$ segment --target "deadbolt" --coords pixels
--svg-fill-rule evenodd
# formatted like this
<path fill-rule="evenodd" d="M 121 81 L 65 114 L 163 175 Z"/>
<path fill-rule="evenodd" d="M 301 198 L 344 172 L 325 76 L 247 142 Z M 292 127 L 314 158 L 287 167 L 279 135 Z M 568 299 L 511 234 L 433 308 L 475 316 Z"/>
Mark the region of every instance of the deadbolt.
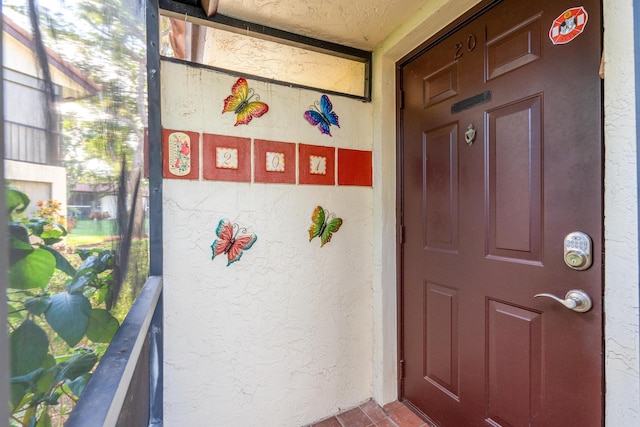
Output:
<path fill-rule="evenodd" d="M 576 270 L 587 270 L 592 264 L 592 245 L 591 238 L 585 233 L 578 231 L 570 233 L 564 238 L 564 260 L 567 266 Z"/>

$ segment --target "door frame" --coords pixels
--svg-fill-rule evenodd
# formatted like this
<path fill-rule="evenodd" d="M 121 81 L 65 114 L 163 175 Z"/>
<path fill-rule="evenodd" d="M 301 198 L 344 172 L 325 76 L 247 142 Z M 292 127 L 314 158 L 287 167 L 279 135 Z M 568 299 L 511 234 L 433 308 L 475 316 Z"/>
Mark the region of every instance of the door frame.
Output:
<path fill-rule="evenodd" d="M 402 320 L 404 315 L 402 302 L 403 298 L 403 241 L 404 237 L 403 214 L 403 196 L 404 192 L 403 173 L 403 145 L 402 128 L 403 124 L 401 111 L 403 107 L 402 82 L 402 67 L 426 52 L 431 48 L 502 1 L 503 0 L 484 0 L 464 13 L 458 18 L 428 39 L 396 62 L 396 77 L 395 81 L 397 97 L 396 104 L 396 209 L 398 213 L 397 224 L 397 252 L 396 256 L 397 274 L 397 314 L 398 358 L 397 377 L 398 399 L 404 401 L 404 348 L 403 325 Z M 426 415 L 409 403 L 405 401 L 416 411 L 426 417 Z"/>
<path fill-rule="evenodd" d="M 402 68 L 450 35 L 477 18 L 488 10 L 500 3 L 503 0 L 483 0 L 402 57 L 395 63 L 396 115 L 396 206 L 397 217 L 396 232 L 396 273 L 397 337 L 397 392 L 398 398 L 426 419 L 430 420 L 428 416 L 409 402 L 404 399 L 404 348 L 403 325 L 403 247 L 404 234 L 403 215 L 403 197 L 404 193 L 403 172 L 403 139 L 402 130 L 403 124 L 401 112 L 403 108 L 402 79 Z M 603 351 L 602 360 L 603 389 L 602 396 L 602 410 L 606 418 L 606 355 Z M 602 160 L 603 176 L 601 186 L 605 187 L 605 166 L 606 162 L 604 146 L 606 122 L 602 121 Z M 603 216 L 602 225 L 603 264 L 607 240 L 604 234 L 605 222 Z M 601 289 L 604 296 L 606 271 L 603 265 Z M 602 328 L 602 347 L 604 350 L 606 338 L 606 330 L 603 323 Z M 640 200 L 640 167 L 638 173 L 638 187 L 636 200 Z M 605 305 L 603 297 L 602 312 L 602 321 L 605 322 Z M 601 0 L 601 22 L 604 27 L 604 17 Z M 604 88 L 601 110 L 604 116 Z M 640 47 L 636 44 L 635 49 L 636 56 L 640 51 Z M 640 136 L 640 120 L 638 120 L 638 133 Z M 640 225 L 640 209 L 638 209 L 638 222 Z M 638 154 L 638 164 L 640 164 L 640 148 Z M 636 85 L 636 92 L 640 93 L 640 88 Z M 640 107 L 640 98 L 635 101 Z M 603 199 L 602 203 L 603 213 L 605 208 Z M 636 79 L 640 83 L 640 73 Z M 640 64 L 639 58 L 635 64 Z M 640 265 L 640 254 L 638 262 Z M 640 37 L 636 36 L 639 41 Z"/>

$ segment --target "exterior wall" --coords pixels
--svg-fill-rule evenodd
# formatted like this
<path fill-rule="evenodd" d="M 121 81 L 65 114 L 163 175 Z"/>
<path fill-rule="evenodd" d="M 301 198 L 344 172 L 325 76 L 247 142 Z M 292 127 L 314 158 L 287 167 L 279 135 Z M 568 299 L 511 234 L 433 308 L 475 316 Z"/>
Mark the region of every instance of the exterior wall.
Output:
<path fill-rule="evenodd" d="M 5 120 L 16 123 L 25 124 L 40 129 L 46 129 L 46 120 L 42 106 L 44 105 L 45 99 L 42 81 L 39 79 L 30 75 L 9 69 L 6 69 L 3 75 L 4 79 L 5 100 L 20 100 L 20 102 L 15 102 L 7 109 Z M 58 93 L 60 87 L 56 86 Z"/>
<path fill-rule="evenodd" d="M 164 421 L 166 425 L 301 426 L 360 403 L 372 396 L 373 313 L 372 309 L 373 193 L 371 187 L 244 183 L 198 180 L 164 179 L 163 246 L 170 248 L 164 261 Z M 234 127 L 235 117 L 232 113 L 221 114 L 223 103 L 237 77 L 169 62 L 162 63 L 162 128 L 371 151 L 372 131 L 372 105 L 337 96 L 330 96 L 342 128 L 332 130 L 333 138 L 322 134 L 303 119 L 303 113 L 321 93 L 269 84 L 249 79 L 249 85 L 269 106 L 269 113 L 245 125 Z M 239 261 L 227 267 L 223 254 L 211 260 L 211 247 L 219 220 L 224 217 L 257 234 L 258 239 Z M 320 204 L 344 220 L 342 227 L 323 248 L 317 238 L 309 242 L 308 232 L 312 211 Z"/>
<path fill-rule="evenodd" d="M 222 413 L 230 423 L 240 413 L 253 422 L 264 422 L 254 410 L 267 407 L 283 408 L 284 398 L 289 402 L 279 415 L 283 425 L 300 425 L 366 398 L 368 380 L 375 399 L 384 404 L 397 398 L 397 317 L 395 245 L 396 173 L 395 62 L 478 2 L 441 0 L 427 3 L 422 11 L 399 29 L 374 52 L 374 98 L 371 107 L 340 99 L 342 109 L 365 110 L 377 125 L 370 138 L 373 143 L 375 185 L 371 194 L 355 187 L 343 200 L 341 188 L 320 188 L 312 193 L 301 186 L 246 184 L 247 192 L 234 193 L 234 183 L 166 181 L 165 243 L 183 255 L 176 261 L 167 260 L 166 271 L 166 422 L 198 420 L 204 405 L 210 413 Z M 606 426 L 640 425 L 639 347 L 636 140 L 632 20 L 632 0 L 604 0 L 606 81 L 605 85 L 605 314 Z M 307 261 L 293 268 L 293 259 L 283 255 L 291 237 L 276 239 L 265 225 L 274 220 L 303 234 L 308 222 L 307 207 L 328 200 L 344 218 L 351 198 L 362 201 L 370 212 L 362 217 L 373 244 L 360 247 L 361 273 L 332 274 L 329 280 L 318 281 L 314 272 L 328 248 L 337 253 L 338 237 L 322 250 L 299 242 L 292 249 Z M 165 127 L 254 136 L 294 142 L 300 141 L 300 129 L 287 129 L 279 117 L 280 125 L 268 130 L 255 122 L 246 128 L 229 130 L 220 119 L 211 119 L 224 95 L 182 94 L 180 99 L 168 99 L 167 66 L 163 67 Z M 218 217 L 225 214 L 253 227 L 261 239 L 244 260 L 228 268 L 195 261 L 205 259 Z M 362 367 L 370 363 L 369 356 L 352 348 L 342 350 L 345 359 L 327 357 L 341 337 L 327 337 L 347 325 L 351 328 L 342 332 L 343 341 L 352 330 L 367 329 L 367 316 L 372 315 L 373 334 L 366 335 L 364 348 L 373 349 L 372 369 L 365 368 L 346 377 L 337 376 L 346 360 L 362 360 Z M 340 299 L 348 282 L 352 287 L 353 275 L 368 277 L 366 264 L 371 254 L 371 293 L 359 287 L 356 296 L 366 302 L 366 308 L 358 308 L 348 322 L 338 308 L 320 314 L 318 303 L 327 295 Z M 183 80 L 200 79 L 216 88 L 209 93 L 227 93 L 232 80 L 210 72 L 190 71 L 184 79 L 174 79 L 180 93 Z M 298 99 L 307 92 L 254 83 L 257 92 L 276 96 L 281 104 Z M 360 138 L 329 141 L 368 150 L 368 130 L 363 129 Z M 301 211 L 300 215 L 281 214 L 273 205 L 274 199 L 288 211 Z M 330 292 L 319 295 L 311 290 L 327 282 Z M 204 119 L 201 106 L 206 100 L 212 113 Z M 189 383 L 209 385 L 194 393 Z M 336 385 L 341 379 L 352 388 L 348 391 Z M 185 242 L 174 241 L 171 235 L 179 233 Z M 329 145 L 324 138 L 308 142 Z M 313 320 L 302 311 L 319 313 Z M 287 341 L 298 332 L 300 341 Z M 226 343 L 237 350 L 229 355 Z M 260 280 L 248 285 L 258 272 Z M 190 351 L 182 355 L 180 345 Z M 270 248 L 260 246 L 268 239 Z M 297 412 L 297 418 L 283 412 Z M 266 397 L 267 390 L 278 391 Z M 203 296 L 211 293 L 211 302 Z M 214 390 L 205 396 L 202 390 Z"/>
<path fill-rule="evenodd" d="M 640 358 L 638 294 L 638 228 L 637 147 L 635 95 L 635 77 L 633 47 L 633 6 L 639 6 L 637 2 L 630 0 L 605 0 L 604 4 L 605 106 L 605 323 L 606 425 L 610 427 L 640 425 L 640 371 L 639 364 Z"/>
<path fill-rule="evenodd" d="M 8 160 L 4 160 L 5 174 L 5 179 L 11 182 L 11 184 L 26 192 L 29 197 L 31 202 L 28 208 L 25 212 L 27 216 L 37 209 L 35 203 L 39 200 L 45 200 L 54 199 L 62 204 L 61 212 L 66 212 L 66 172 L 64 168 Z"/>
<path fill-rule="evenodd" d="M 3 32 L 3 41 L 4 47 L 3 66 L 7 69 L 14 70 L 27 75 L 36 77 L 41 75 L 39 70 L 34 52 L 29 48 L 6 32 Z M 71 99 L 84 98 L 90 94 L 72 78 L 68 74 L 69 71 L 65 72 L 59 68 L 59 63 L 54 64 L 50 62 L 50 69 L 52 81 L 58 86 L 60 86 L 63 99 Z"/>
<path fill-rule="evenodd" d="M 58 165 L 57 147 L 61 142 L 60 126 L 61 122 L 57 111 L 53 111 L 54 126 L 52 140 L 56 145 L 50 146 L 44 109 L 45 93 L 42 87 L 42 81 L 34 77 L 8 69 L 3 69 L 3 77 L 5 102 L 14 101 L 6 110 L 4 130 L 5 140 L 5 158 L 18 161 L 22 161 L 41 164 Z M 55 84 L 54 89 L 58 95 L 61 88 Z"/>
<path fill-rule="evenodd" d="M 606 393 L 605 401 L 606 427 L 640 425 L 640 372 L 639 363 L 640 357 L 638 295 L 638 245 L 636 157 L 637 148 L 633 43 L 633 0 L 604 0 L 604 47 L 606 67 L 605 90 L 605 263 L 605 361 Z M 396 320 L 395 279 L 396 275 L 395 248 L 382 247 L 379 243 L 395 241 L 395 232 L 385 222 L 384 218 L 395 218 L 395 184 L 391 177 L 395 177 L 396 164 L 395 151 L 395 110 L 390 106 L 395 105 L 395 62 L 474 5 L 477 1 L 438 0 L 427 4 L 420 14 L 396 31 L 375 51 L 374 86 L 374 123 L 381 123 L 374 133 L 374 147 L 376 170 L 383 171 L 385 179 L 374 190 L 375 221 L 374 292 L 373 309 L 377 316 L 374 340 L 374 397 L 383 404 L 397 396 L 394 353 L 397 340 L 395 325 Z"/>

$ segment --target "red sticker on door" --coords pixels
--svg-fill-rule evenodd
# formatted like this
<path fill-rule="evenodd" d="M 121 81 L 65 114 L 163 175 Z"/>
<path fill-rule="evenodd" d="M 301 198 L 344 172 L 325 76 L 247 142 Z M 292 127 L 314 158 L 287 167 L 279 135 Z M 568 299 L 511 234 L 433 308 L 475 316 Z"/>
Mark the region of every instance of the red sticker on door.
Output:
<path fill-rule="evenodd" d="M 575 7 L 567 10 L 555 19 L 549 31 L 549 36 L 553 44 L 565 44 L 571 41 L 581 34 L 588 20 L 588 15 L 586 11 L 583 7 Z"/>

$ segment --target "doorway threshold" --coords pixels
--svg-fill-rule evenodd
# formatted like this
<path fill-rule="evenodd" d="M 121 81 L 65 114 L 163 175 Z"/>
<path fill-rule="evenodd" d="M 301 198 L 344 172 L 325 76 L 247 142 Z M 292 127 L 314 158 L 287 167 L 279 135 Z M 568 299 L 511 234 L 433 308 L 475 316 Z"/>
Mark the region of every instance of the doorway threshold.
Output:
<path fill-rule="evenodd" d="M 381 407 L 372 398 L 359 406 L 349 409 L 306 426 L 304 427 L 434 427 L 423 420 L 408 407 L 401 402 L 395 401 Z"/>

